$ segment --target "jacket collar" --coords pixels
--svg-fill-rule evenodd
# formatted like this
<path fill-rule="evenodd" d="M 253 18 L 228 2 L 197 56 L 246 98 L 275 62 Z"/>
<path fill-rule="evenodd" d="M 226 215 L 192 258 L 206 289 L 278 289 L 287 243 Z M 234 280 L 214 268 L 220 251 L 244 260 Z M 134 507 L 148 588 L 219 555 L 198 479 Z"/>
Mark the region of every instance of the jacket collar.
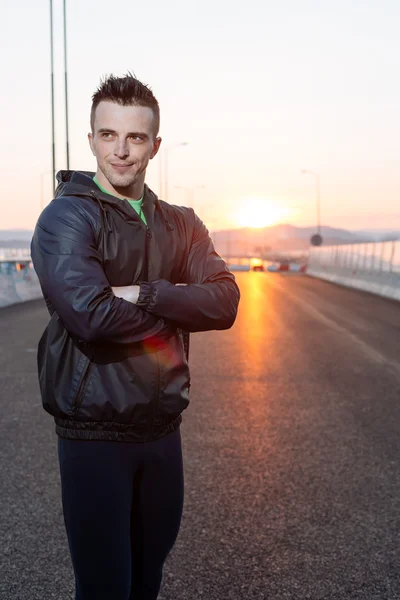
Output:
<path fill-rule="evenodd" d="M 59 183 L 57 187 L 55 197 L 64 196 L 86 196 L 100 201 L 99 203 L 102 210 L 107 212 L 107 207 L 112 207 L 123 215 L 126 220 L 137 222 L 138 216 L 127 201 L 103 192 L 96 184 L 93 180 L 95 173 L 90 171 L 72 171 L 62 170 L 57 173 L 57 179 Z M 173 229 L 164 210 L 161 206 L 156 195 L 145 183 L 142 209 L 146 218 L 148 228 L 152 230 L 154 223 L 154 215 L 157 208 L 160 210 L 169 230 Z"/>

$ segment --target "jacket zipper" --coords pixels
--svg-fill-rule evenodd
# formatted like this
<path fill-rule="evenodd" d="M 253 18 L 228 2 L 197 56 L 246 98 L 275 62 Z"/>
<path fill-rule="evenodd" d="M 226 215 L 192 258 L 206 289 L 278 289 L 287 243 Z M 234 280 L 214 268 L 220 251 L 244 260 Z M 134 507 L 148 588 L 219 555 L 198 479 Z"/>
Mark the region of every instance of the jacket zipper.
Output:
<path fill-rule="evenodd" d="M 160 368 L 158 356 L 156 350 L 155 355 L 157 363 L 156 380 L 156 391 L 154 399 L 154 404 L 153 408 L 151 412 L 149 428 L 149 441 L 152 437 L 153 426 L 155 418 L 159 403 L 160 385 Z M 149 277 L 149 247 L 150 241 L 152 237 L 152 232 L 147 226 L 146 228 L 145 258 L 145 281 L 148 281 Z"/>
<path fill-rule="evenodd" d="M 151 230 L 147 227 L 146 226 L 146 231 L 145 252 L 145 256 L 144 260 L 145 270 L 145 275 L 144 277 L 145 281 L 148 281 L 149 275 L 149 249 L 150 239 L 152 238 L 152 234 Z"/>

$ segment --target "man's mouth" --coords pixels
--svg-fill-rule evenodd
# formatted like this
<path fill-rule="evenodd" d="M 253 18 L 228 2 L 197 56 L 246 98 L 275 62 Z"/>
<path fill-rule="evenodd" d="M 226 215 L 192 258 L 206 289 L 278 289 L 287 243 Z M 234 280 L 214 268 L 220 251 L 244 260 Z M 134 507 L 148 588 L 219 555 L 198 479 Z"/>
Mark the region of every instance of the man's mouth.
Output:
<path fill-rule="evenodd" d="M 118 170 L 125 170 L 131 167 L 132 165 L 133 164 L 129 164 L 123 163 L 125 164 L 114 163 L 110 163 L 112 167 Z"/>

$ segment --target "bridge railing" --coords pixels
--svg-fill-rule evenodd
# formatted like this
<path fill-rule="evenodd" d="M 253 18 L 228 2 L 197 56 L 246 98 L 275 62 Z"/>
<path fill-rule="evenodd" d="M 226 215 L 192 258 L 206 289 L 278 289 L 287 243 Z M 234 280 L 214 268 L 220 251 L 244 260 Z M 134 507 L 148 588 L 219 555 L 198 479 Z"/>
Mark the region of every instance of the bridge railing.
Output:
<path fill-rule="evenodd" d="M 331 281 L 345 286 L 359 289 L 394 299 L 400 300 L 400 241 L 387 241 L 372 243 L 349 244 L 321 247 L 314 247 L 310 250 L 307 271 L 309 275 Z"/>
<path fill-rule="evenodd" d="M 400 240 L 374 243 L 348 244 L 330 246 L 314 247 L 310 249 L 308 259 L 307 274 L 346 286 L 366 291 L 395 299 L 400 301 Z M 12 249 L 0 249 L 0 307 L 33 299 L 40 298 L 42 294 L 39 281 L 31 261 L 29 249 L 10 248 Z"/>
<path fill-rule="evenodd" d="M 16 260 L 21 259 L 25 260 L 26 259 L 30 259 L 30 248 L 0 248 L 0 261 L 10 259 L 14 259 Z"/>

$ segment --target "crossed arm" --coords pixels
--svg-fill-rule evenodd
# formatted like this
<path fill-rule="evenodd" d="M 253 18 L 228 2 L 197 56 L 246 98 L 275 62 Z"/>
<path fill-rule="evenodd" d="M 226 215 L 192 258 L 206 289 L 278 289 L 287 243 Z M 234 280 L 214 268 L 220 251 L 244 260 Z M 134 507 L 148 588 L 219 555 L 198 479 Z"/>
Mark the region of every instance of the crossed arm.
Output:
<path fill-rule="evenodd" d="M 182 275 L 182 283 L 175 285 L 166 280 L 159 280 L 123 287 L 113 287 L 112 291 L 118 297 L 123 298 L 146 312 L 164 319 L 189 332 L 229 329 L 233 324 L 236 317 L 240 295 L 238 287 L 232 274 L 225 263 L 215 250 L 207 229 L 200 219 L 193 212 L 194 220 L 194 229 L 185 269 Z"/>
<path fill-rule="evenodd" d="M 59 197 L 44 210 L 37 224 L 31 246 L 32 259 L 44 293 L 58 314 L 66 329 L 79 338 L 89 342 L 106 341 L 125 344 L 135 343 L 150 337 L 169 337 L 177 327 L 193 332 L 231 327 L 236 317 L 240 294 L 233 276 L 222 259 L 217 255 L 204 224 L 194 215 L 194 231 L 185 269 L 182 275 L 183 285 L 175 285 L 164 279 L 127 286 L 111 286 L 104 273 L 101 255 L 97 249 L 92 224 L 79 199 Z"/>

